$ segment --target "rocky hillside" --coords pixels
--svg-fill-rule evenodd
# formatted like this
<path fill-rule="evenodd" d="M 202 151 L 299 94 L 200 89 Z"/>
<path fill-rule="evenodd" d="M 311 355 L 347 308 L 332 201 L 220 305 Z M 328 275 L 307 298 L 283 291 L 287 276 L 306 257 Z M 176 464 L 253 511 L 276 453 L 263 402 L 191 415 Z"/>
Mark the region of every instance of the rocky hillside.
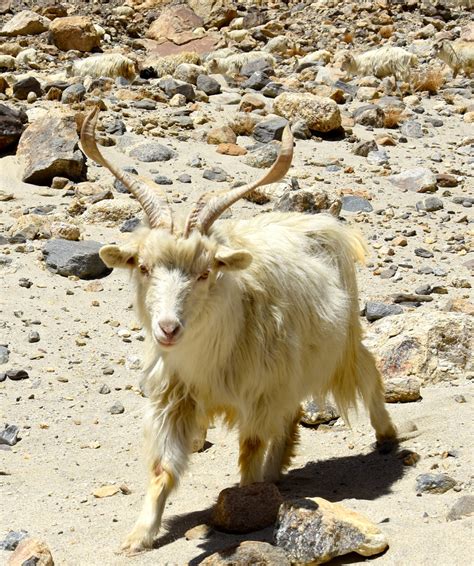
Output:
<path fill-rule="evenodd" d="M 107 269 L 97 254 L 103 244 L 121 240 L 143 223 L 143 211 L 124 186 L 83 154 L 78 136 L 86 113 L 99 106 L 97 137 L 105 156 L 125 170 L 152 178 L 178 213 L 185 213 L 205 189 L 223 190 L 259 177 L 276 159 L 283 130 L 289 124 L 295 138 L 295 158 L 285 181 L 260 189 L 233 207 L 228 217 L 249 217 L 275 210 L 333 214 L 363 232 L 368 245 L 367 263 L 359 269 L 361 315 L 369 347 L 377 354 L 386 385 L 386 400 L 404 439 L 397 452 L 384 456 L 373 450 L 373 435 L 366 414 L 355 416 L 350 429 L 333 407 L 306 403 L 300 450 L 288 474 L 277 486 L 261 484 L 249 491 L 225 490 L 238 482 L 236 437 L 218 422 L 194 457 L 189 471 L 164 512 L 168 522 L 153 551 L 134 557 L 134 564 L 224 564 L 357 563 L 370 554 L 377 565 L 442 564 L 465 566 L 471 560 L 466 542 L 472 528 L 473 314 L 474 97 L 474 6 L 471 0 L 279 1 L 187 0 L 36 1 L 0 0 L 0 424 L 0 485 L 2 489 L 0 560 L 15 566 L 42 557 L 42 564 L 123 565 L 131 559 L 116 552 L 138 513 L 144 493 L 145 471 L 140 452 L 140 421 L 146 404 L 139 386 L 144 334 L 132 307 L 133 293 L 127 274 Z"/>

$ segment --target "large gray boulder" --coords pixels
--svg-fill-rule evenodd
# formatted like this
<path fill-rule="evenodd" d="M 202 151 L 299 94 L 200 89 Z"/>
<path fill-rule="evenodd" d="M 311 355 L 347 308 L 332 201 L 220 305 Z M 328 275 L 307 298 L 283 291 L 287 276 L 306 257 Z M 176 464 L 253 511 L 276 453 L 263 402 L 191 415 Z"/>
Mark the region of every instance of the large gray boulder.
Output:
<path fill-rule="evenodd" d="M 94 279 L 104 277 L 112 271 L 104 264 L 99 255 L 99 251 L 103 244 L 95 241 L 73 241 L 58 239 L 47 241 L 43 249 L 43 255 L 48 269 L 53 272 L 66 277 L 71 276 L 76 276 L 82 279 Z"/>

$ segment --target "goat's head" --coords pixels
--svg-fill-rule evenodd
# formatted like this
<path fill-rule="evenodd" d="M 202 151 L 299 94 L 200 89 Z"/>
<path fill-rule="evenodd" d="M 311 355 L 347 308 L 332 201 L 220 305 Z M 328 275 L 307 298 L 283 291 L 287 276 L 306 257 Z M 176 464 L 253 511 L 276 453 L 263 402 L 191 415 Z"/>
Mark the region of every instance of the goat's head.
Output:
<path fill-rule="evenodd" d="M 100 255 L 107 266 L 127 268 L 133 270 L 138 286 L 139 308 L 143 319 L 155 340 L 162 349 L 168 349 L 176 345 L 185 333 L 185 327 L 190 327 L 201 318 L 217 284 L 221 284 L 225 272 L 245 269 L 251 264 L 252 256 L 246 249 L 230 249 L 213 233 L 212 225 L 224 211 L 241 198 L 257 187 L 279 181 L 290 168 L 293 152 L 293 139 L 289 127 L 285 128 L 279 157 L 265 175 L 256 182 L 236 188 L 222 194 L 205 193 L 199 199 L 183 224 L 175 224 L 171 209 L 159 186 L 149 180 L 126 173 L 106 159 L 99 150 L 95 141 L 95 126 L 98 116 L 98 109 L 94 109 L 84 120 L 81 133 L 82 147 L 87 156 L 106 168 L 129 189 L 141 205 L 147 215 L 150 227 L 139 230 L 124 245 L 106 245 L 100 251 Z"/>

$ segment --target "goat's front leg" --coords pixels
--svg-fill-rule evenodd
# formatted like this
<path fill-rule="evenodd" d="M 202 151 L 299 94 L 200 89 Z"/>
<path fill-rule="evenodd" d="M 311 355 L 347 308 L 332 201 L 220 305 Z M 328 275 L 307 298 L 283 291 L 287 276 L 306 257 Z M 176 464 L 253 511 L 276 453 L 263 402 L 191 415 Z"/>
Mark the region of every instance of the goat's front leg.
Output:
<path fill-rule="evenodd" d="M 246 434 L 242 432 L 240 433 L 239 448 L 239 463 L 241 475 L 240 485 L 243 486 L 253 483 L 263 481 L 263 461 L 266 447 L 265 443 L 261 437 L 254 434 Z"/>
<path fill-rule="evenodd" d="M 145 422 L 145 438 L 147 454 L 149 461 L 149 482 L 142 510 L 133 529 L 126 539 L 122 546 L 122 550 L 130 552 L 138 552 L 152 547 L 161 525 L 162 516 L 168 495 L 177 484 L 186 466 L 191 449 L 192 440 L 196 432 L 196 423 L 194 401 L 188 397 L 179 395 L 176 390 L 157 402 L 152 400 Z"/>

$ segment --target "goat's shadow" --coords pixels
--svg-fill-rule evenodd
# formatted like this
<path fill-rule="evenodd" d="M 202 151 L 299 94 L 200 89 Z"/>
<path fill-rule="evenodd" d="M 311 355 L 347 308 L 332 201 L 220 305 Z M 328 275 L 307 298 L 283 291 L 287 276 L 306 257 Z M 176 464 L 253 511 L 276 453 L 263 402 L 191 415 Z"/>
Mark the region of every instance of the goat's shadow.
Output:
<path fill-rule="evenodd" d="M 392 485 L 403 476 L 404 468 L 400 450 L 396 449 L 386 455 L 374 450 L 369 453 L 333 458 L 316 462 L 310 461 L 304 467 L 289 471 L 278 484 L 278 486 L 285 500 L 306 497 L 320 497 L 335 502 L 350 498 L 373 500 L 391 492 Z M 199 542 L 199 547 L 204 551 L 189 562 L 189 566 L 197 566 L 205 558 L 211 554 L 236 545 L 245 540 L 272 542 L 273 534 L 273 526 L 262 530 L 241 535 L 232 534 L 211 530 L 207 536 Z M 199 524 L 210 524 L 212 508 L 175 516 L 166 521 L 167 532 L 154 542 L 157 549 L 185 536 L 187 530 Z M 366 557 L 351 554 L 334 560 L 331 564 L 348 564 L 368 560 Z"/>

